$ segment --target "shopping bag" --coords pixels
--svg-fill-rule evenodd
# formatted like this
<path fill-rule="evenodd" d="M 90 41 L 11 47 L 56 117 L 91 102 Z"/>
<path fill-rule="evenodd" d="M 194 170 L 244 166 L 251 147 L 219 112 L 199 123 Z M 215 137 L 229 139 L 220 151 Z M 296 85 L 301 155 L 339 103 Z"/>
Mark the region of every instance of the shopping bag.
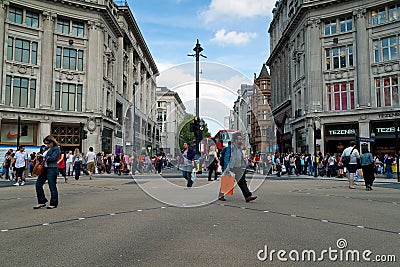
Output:
<path fill-rule="evenodd" d="M 194 182 L 197 178 L 196 168 L 193 168 L 191 175 L 191 180 Z"/>
<path fill-rule="evenodd" d="M 221 185 L 220 192 L 224 194 L 232 195 L 235 181 L 235 177 L 234 173 L 230 172 L 224 172 L 221 177 Z"/>
<path fill-rule="evenodd" d="M 363 177 L 363 170 L 362 169 L 358 169 L 358 175 L 359 177 Z"/>

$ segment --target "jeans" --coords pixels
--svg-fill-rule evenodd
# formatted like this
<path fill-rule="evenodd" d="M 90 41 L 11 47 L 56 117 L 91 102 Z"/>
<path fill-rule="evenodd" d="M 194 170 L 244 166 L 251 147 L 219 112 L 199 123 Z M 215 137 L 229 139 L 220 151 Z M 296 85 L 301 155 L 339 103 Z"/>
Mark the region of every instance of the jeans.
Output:
<path fill-rule="evenodd" d="M 78 164 L 74 164 L 73 167 L 75 175 L 75 180 L 78 180 L 80 175 L 81 168 L 81 164 L 77 163 Z"/>
<path fill-rule="evenodd" d="M 187 171 L 183 171 L 182 170 L 183 176 L 187 181 L 187 187 L 192 187 L 193 182 L 191 178 L 191 172 Z"/>
<path fill-rule="evenodd" d="M 57 180 L 58 168 L 45 168 L 45 169 L 42 175 L 38 176 L 36 183 L 36 191 L 38 202 L 38 204 L 44 204 L 48 201 L 45 196 L 43 188 L 43 186 L 47 179 L 51 194 L 50 205 L 53 206 L 58 206 L 58 191 L 56 186 Z"/>
<path fill-rule="evenodd" d="M 386 168 L 386 175 L 388 179 L 392 179 L 393 178 L 393 174 L 392 165 L 388 165 L 387 163 Z"/>

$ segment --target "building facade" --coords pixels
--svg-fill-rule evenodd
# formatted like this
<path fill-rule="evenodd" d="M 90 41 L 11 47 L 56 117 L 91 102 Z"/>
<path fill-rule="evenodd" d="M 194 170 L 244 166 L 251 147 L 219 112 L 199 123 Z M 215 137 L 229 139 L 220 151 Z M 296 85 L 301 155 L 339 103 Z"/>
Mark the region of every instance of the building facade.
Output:
<path fill-rule="evenodd" d="M 277 137 L 280 151 L 284 151 L 336 153 L 348 146 L 350 141 L 361 137 L 361 141 L 371 137 L 376 140 L 368 145 L 374 154 L 396 153 L 396 146 L 400 122 L 398 80 L 400 68 L 399 54 L 400 34 L 400 2 L 384 0 L 380 1 L 356 0 L 351 1 L 327 0 L 322 1 L 306 0 L 282 0 L 276 2 L 272 21 L 269 28 L 271 53 L 267 63 L 270 69 L 272 85 L 272 110 L 277 127 Z M 314 135 L 316 127 L 321 129 L 321 139 Z"/>
<path fill-rule="evenodd" d="M 178 93 L 170 90 L 166 87 L 157 87 L 156 93 L 157 101 L 157 120 L 158 126 L 160 130 L 161 136 L 161 147 L 164 151 L 166 155 L 175 158 L 180 155 L 179 136 L 179 127 L 185 119 L 186 109 Z"/>
<path fill-rule="evenodd" d="M 44 137 L 49 134 L 54 135 L 64 149 L 69 150 L 77 147 L 85 152 L 90 145 L 97 151 L 131 153 L 133 149 L 139 150 L 144 147 L 152 149 L 158 145 L 159 132 L 155 119 L 155 112 L 149 104 L 155 101 L 156 78 L 158 70 L 129 7 L 125 6 L 117 6 L 112 0 L 79 1 L 75 0 L 53 1 L 38 1 L 2 0 L 0 12 L 0 37 L 3 44 L 0 48 L 0 60 L 2 67 L 0 78 L 0 107 L 1 145 L 15 144 L 17 128 L 17 117 L 21 117 L 21 124 L 28 126 L 28 136 L 21 137 L 21 144 L 37 146 L 41 144 Z M 81 130 L 87 131 L 87 139 L 82 139 Z"/>
<path fill-rule="evenodd" d="M 241 84 L 241 88 L 238 91 L 238 99 L 234 102 L 233 111 L 233 117 L 232 130 L 239 130 L 244 133 L 246 149 L 250 154 L 252 150 L 250 142 L 251 136 L 251 124 L 252 110 L 251 101 L 253 93 L 253 85 Z"/>
<path fill-rule="evenodd" d="M 270 106 L 271 98 L 271 89 L 270 76 L 267 69 L 264 63 L 258 77 L 254 72 L 254 83 L 253 94 L 251 99 L 252 103 L 251 124 L 251 137 L 250 141 L 253 152 L 263 152 L 272 153 L 275 149 L 275 143 L 276 145 L 274 129 L 275 130 L 274 122 Z"/>

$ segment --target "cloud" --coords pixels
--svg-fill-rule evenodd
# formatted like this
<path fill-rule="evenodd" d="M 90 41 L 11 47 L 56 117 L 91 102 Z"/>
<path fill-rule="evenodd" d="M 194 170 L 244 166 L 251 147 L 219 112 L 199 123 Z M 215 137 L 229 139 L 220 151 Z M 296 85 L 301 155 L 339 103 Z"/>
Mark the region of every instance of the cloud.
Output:
<path fill-rule="evenodd" d="M 200 116 L 207 118 L 207 122 L 213 121 L 212 126 L 210 124 L 210 129 L 213 134 L 220 129 L 222 129 L 224 124 L 224 117 L 228 116 L 234 102 L 238 98 L 237 91 L 242 84 L 253 84 L 250 80 L 238 71 L 228 66 L 216 63 L 208 62 L 202 62 L 201 66 L 202 72 L 200 76 Z M 163 70 L 157 80 L 157 86 L 165 86 L 178 93 L 186 108 L 186 112 L 193 114 L 195 113 L 195 90 L 196 86 L 194 73 L 195 67 L 193 62 L 179 65 Z M 166 66 L 170 64 L 162 64 Z"/>
<path fill-rule="evenodd" d="M 226 32 L 226 30 L 222 29 L 216 32 L 214 37 L 211 41 L 215 42 L 221 45 L 226 45 L 231 44 L 236 45 L 240 45 L 248 43 L 251 39 L 255 38 L 257 35 L 256 33 L 244 32 L 238 32 L 234 31 Z"/>
<path fill-rule="evenodd" d="M 268 0 L 261 1 L 259 0 L 241 0 L 237 1 L 227 0 L 212 0 L 207 10 L 201 12 L 201 15 L 207 23 L 212 21 L 219 20 L 224 18 L 231 17 L 247 18 L 257 16 L 270 16 L 276 1 Z"/>

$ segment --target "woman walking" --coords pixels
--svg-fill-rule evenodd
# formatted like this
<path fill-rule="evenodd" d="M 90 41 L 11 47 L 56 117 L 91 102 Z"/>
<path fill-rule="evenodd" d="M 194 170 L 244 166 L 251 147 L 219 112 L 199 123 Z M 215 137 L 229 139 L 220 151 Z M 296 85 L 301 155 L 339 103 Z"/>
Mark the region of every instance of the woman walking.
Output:
<path fill-rule="evenodd" d="M 358 144 L 354 141 L 350 141 L 350 146 L 346 148 L 343 152 L 341 156 L 341 160 L 347 169 L 349 173 L 349 189 L 357 189 L 354 185 L 354 176 L 357 170 L 357 161 L 360 157 L 358 150 L 356 148 L 356 144 Z M 343 162 L 347 157 L 348 161 Z"/>
<path fill-rule="evenodd" d="M 82 156 L 78 148 L 75 148 L 74 152 L 73 161 L 73 168 L 75 175 L 75 180 L 79 180 L 81 170 L 82 160 Z"/>
<path fill-rule="evenodd" d="M 192 179 L 191 174 L 194 167 L 194 159 L 195 153 L 193 149 L 189 147 L 188 143 L 186 141 L 184 144 L 184 147 L 182 151 L 182 157 L 183 161 L 181 165 L 183 176 L 187 181 L 187 187 L 192 187 L 193 182 Z"/>
<path fill-rule="evenodd" d="M 208 181 L 212 181 L 211 177 L 213 172 L 215 172 L 215 176 L 214 180 L 217 180 L 217 167 L 220 162 L 218 159 L 218 157 L 216 151 L 216 147 L 214 146 L 210 146 L 210 150 L 208 154 L 207 165 L 208 171 L 209 169 L 208 176 Z"/>
<path fill-rule="evenodd" d="M 363 172 L 363 173 L 366 189 L 368 191 L 372 190 L 372 185 L 375 178 L 374 173 L 374 164 L 373 155 L 369 152 L 367 147 L 363 147 L 362 150 L 362 154 L 360 157 L 361 161 L 361 165 Z"/>
<path fill-rule="evenodd" d="M 65 168 L 66 168 L 65 156 L 64 151 L 61 150 L 61 152 L 58 158 L 58 162 L 57 160 L 58 166 L 58 173 L 62 175 L 64 178 L 65 183 L 67 183 L 68 179 L 67 180 Z"/>
<path fill-rule="evenodd" d="M 50 135 L 44 138 L 43 143 L 49 147 L 43 154 L 44 166 L 44 172 L 38 176 L 36 183 L 36 192 L 38 201 L 38 205 L 34 206 L 34 209 L 39 209 L 45 207 L 47 200 L 44 193 L 43 186 L 47 179 L 51 194 L 50 205 L 46 209 L 52 209 L 57 208 L 58 204 L 58 191 L 56 186 L 58 170 L 58 166 L 57 162 L 60 154 L 60 149 L 57 142 L 54 137 Z"/>

